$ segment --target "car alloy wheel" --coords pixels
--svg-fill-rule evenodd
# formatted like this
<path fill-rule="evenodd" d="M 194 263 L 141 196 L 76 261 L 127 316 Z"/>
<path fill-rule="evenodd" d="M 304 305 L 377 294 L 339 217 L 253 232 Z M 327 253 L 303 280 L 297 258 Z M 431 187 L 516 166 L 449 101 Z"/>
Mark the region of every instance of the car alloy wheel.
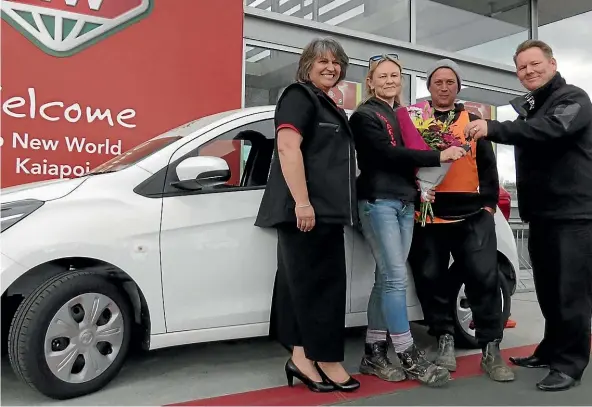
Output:
<path fill-rule="evenodd" d="M 45 358 L 49 368 L 56 377 L 68 383 L 83 383 L 94 379 L 99 376 L 112 365 L 120 351 L 124 336 L 124 324 L 121 311 L 111 298 L 105 295 L 97 293 L 86 293 L 73 298 L 61 307 L 51 320 L 45 336 Z"/>

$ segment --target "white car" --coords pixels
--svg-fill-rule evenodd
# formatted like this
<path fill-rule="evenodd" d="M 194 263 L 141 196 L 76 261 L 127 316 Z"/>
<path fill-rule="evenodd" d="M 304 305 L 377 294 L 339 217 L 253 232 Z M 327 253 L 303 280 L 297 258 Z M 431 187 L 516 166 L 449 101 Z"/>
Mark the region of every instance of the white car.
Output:
<path fill-rule="evenodd" d="M 234 339 L 267 335 L 276 263 L 276 232 L 253 226 L 266 182 L 274 143 L 273 106 L 235 110 L 205 117 L 158 136 L 117 157 L 80 178 L 44 181 L 1 190 L 1 231 L 2 337 L 14 371 L 22 380 L 49 397 L 61 399 L 92 393 L 107 384 L 120 370 L 130 346 L 153 349 L 193 343 Z M 366 325 L 366 309 L 374 278 L 374 260 L 359 230 L 346 227 L 347 279 L 347 327 Z M 510 297 L 515 289 L 518 258 L 514 237 L 505 216 L 509 216 L 509 194 L 503 194 L 495 218 L 498 243 L 499 270 L 503 278 L 501 290 L 505 318 L 510 314 Z M 458 344 L 475 346 L 470 310 L 461 281 L 457 281 L 453 294 L 458 299 L 450 311 L 456 316 Z M 408 313 L 411 321 L 422 321 L 423 315 L 410 277 L 408 292 Z"/>

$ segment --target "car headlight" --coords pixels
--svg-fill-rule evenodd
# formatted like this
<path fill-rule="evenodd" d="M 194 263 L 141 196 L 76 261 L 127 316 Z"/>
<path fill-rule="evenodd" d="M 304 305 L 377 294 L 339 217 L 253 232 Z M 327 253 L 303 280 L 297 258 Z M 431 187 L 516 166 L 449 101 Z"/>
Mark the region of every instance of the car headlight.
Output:
<path fill-rule="evenodd" d="M 1 222 L 1 228 L 0 233 L 4 231 L 29 215 L 42 206 L 45 202 L 32 199 L 27 200 L 24 200 L 6 203 L 1 203 L 1 216 L 0 214 Z"/>

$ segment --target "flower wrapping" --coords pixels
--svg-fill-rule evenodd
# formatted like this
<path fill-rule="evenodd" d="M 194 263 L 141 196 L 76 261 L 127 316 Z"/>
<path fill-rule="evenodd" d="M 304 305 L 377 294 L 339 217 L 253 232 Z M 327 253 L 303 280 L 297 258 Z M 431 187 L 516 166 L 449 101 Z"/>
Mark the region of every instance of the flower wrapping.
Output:
<path fill-rule="evenodd" d="M 403 143 L 406 148 L 427 151 L 431 150 L 442 151 L 453 146 L 462 146 L 461 142 L 455 137 L 450 128 L 454 118 L 454 112 L 450 113 L 444 122 L 436 121 L 433 111 L 427 100 L 407 107 L 399 107 L 396 111 L 397 118 L 400 126 Z M 452 163 L 442 163 L 440 167 L 422 167 L 416 171 L 417 182 L 420 189 L 421 199 L 419 221 L 423 227 L 429 217 L 432 223 L 434 216 L 431 203 L 427 198 L 427 192 L 436 187 L 442 182 Z"/>

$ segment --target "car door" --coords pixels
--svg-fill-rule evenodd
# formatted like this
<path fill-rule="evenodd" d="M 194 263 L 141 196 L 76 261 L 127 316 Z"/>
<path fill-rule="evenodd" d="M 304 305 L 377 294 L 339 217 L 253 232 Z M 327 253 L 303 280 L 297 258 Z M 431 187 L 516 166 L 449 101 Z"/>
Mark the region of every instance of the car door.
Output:
<path fill-rule="evenodd" d="M 162 282 L 167 332 L 171 332 L 269 322 L 269 316 L 276 265 L 276 234 L 274 230 L 255 227 L 254 223 L 263 194 L 271 157 L 274 133 L 272 113 L 251 116 L 250 123 L 227 124 L 216 131 L 216 137 L 207 134 L 180 149 L 172 156 L 168 171 L 174 173 L 175 163 L 188 156 L 212 156 L 225 158 L 231 171 L 231 178 L 226 184 L 197 191 L 165 191 L 162 208 L 161 245 Z"/>
<path fill-rule="evenodd" d="M 353 234 L 353 254 L 351 302 L 351 313 L 365 313 L 367 310 L 368 302 L 375 279 L 374 272 L 376 265 L 373 255 L 367 242 L 361 232 L 356 230 Z M 413 277 L 408 262 L 407 265 L 408 275 L 407 298 L 407 308 L 418 307 L 419 303 L 417 296 Z M 353 321 L 360 321 L 358 318 Z"/>

